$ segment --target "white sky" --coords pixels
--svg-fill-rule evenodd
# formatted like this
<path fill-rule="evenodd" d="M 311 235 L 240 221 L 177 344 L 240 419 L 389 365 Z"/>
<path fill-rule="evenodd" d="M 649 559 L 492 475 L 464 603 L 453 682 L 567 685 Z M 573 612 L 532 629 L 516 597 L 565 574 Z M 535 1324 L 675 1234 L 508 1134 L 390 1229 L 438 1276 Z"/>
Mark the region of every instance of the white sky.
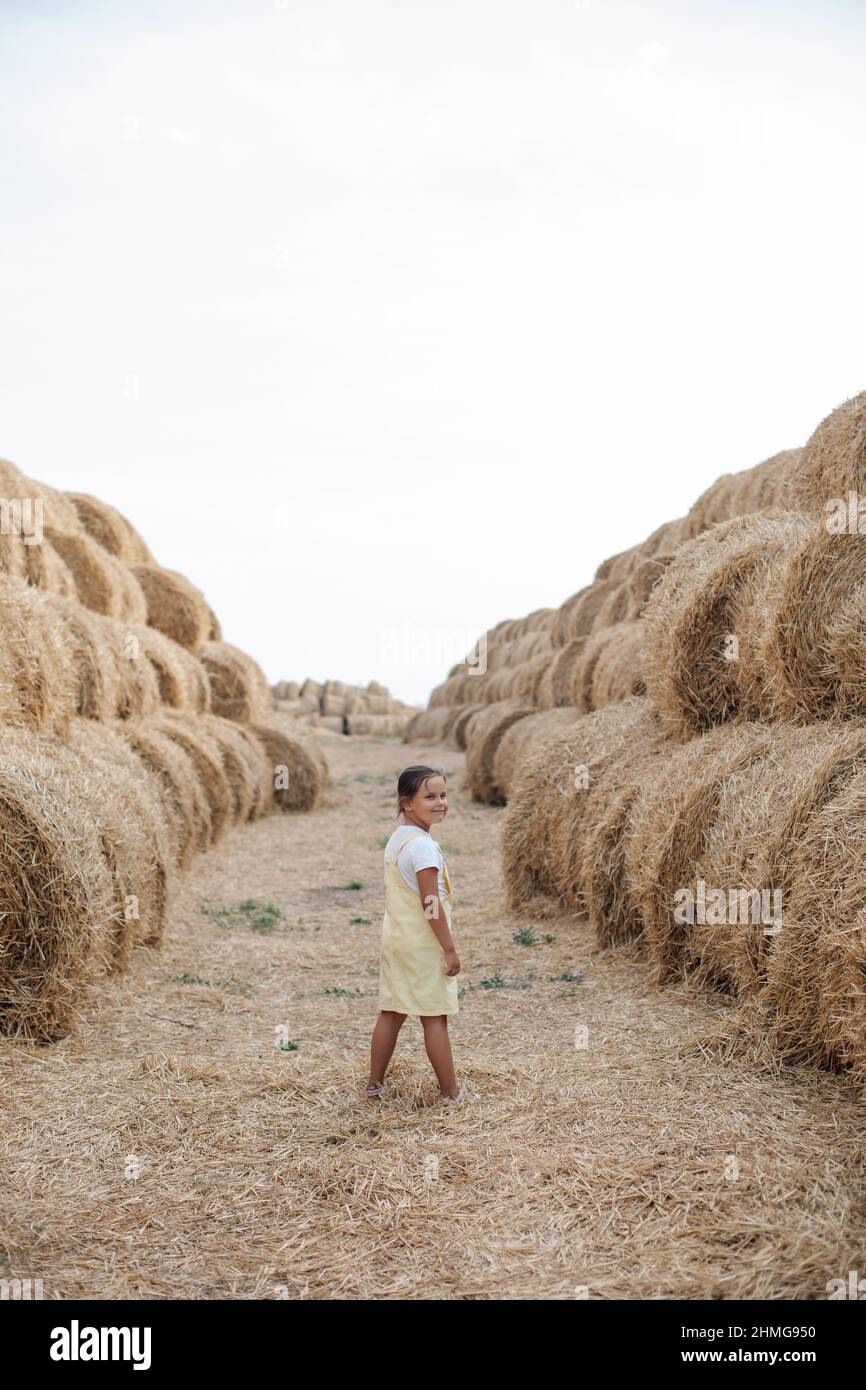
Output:
<path fill-rule="evenodd" d="M 866 5 L 853 0 L 658 3 L 621 0 L 353 0 L 176 0 L 170 3 L 3 2 L 0 6 L 0 139 L 2 146 L 0 453 L 40 480 L 105 497 L 131 516 L 161 563 L 183 570 L 207 592 L 229 639 L 257 656 L 270 678 L 382 679 L 402 698 L 420 702 L 486 626 L 562 600 L 590 579 L 597 563 L 681 512 L 714 477 L 804 441 L 821 416 L 865 386 L 863 241 L 866 209 Z"/>

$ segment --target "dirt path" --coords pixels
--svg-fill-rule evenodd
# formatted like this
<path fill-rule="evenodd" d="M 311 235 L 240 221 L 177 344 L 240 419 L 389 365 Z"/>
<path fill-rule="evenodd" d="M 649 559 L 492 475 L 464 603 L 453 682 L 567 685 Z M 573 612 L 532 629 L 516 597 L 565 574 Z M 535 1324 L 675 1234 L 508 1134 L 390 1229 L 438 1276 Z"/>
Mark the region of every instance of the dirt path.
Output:
<path fill-rule="evenodd" d="M 4 1118 L 0 1172 L 0 1274 L 43 1279 L 45 1297 L 322 1298 L 826 1297 L 826 1283 L 863 1264 L 866 1206 L 862 1153 L 866 1106 L 838 1077 L 793 1070 L 778 1077 L 762 1058 L 723 1060 L 708 1046 L 722 1005 L 652 986 L 650 970 L 632 948 L 598 955 L 582 922 L 513 920 L 503 910 L 497 848 L 500 811 L 474 805 L 459 791 L 462 755 L 439 750 L 450 779 L 452 810 L 440 834 L 456 886 L 455 933 L 464 967 L 459 1015 L 452 1028 L 459 1075 L 483 1095 L 471 1108 L 432 1106 L 437 1090 L 416 1020 L 404 1025 L 386 1101 L 360 1100 L 376 1003 L 384 839 L 393 827 L 393 789 L 400 766 L 430 758 L 431 750 L 390 741 L 335 738 L 326 745 L 337 785 L 329 804 L 310 817 L 277 817 L 230 833 L 183 881 L 163 947 L 135 952 L 129 973 L 88 997 L 76 1036 L 47 1049 L 0 1044 Z"/>

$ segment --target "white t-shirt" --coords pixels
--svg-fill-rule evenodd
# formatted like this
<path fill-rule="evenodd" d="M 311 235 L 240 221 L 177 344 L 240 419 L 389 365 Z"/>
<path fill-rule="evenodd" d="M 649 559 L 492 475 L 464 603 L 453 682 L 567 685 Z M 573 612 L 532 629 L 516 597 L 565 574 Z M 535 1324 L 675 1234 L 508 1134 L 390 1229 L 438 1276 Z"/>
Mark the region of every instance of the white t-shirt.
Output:
<path fill-rule="evenodd" d="M 444 902 L 446 891 L 444 877 L 444 861 L 442 852 L 436 841 L 426 832 L 421 831 L 417 826 L 403 824 L 392 833 L 386 848 L 385 873 L 387 877 L 387 856 L 396 859 L 398 869 L 404 881 L 414 892 L 418 893 L 417 871 L 422 869 L 434 867 L 438 869 L 439 893 Z"/>

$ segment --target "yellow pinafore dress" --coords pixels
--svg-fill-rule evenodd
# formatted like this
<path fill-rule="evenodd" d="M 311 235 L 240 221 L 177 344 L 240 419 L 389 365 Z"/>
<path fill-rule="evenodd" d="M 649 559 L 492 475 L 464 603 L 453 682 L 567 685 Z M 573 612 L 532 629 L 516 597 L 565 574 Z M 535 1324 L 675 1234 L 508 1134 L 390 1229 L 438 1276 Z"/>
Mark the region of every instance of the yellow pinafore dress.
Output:
<path fill-rule="evenodd" d="M 396 858 L 392 859 L 386 849 L 386 906 L 383 922 L 380 963 L 379 1009 L 421 1017 L 457 1014 L 458 1010 L 458 982 L 456 976 L 445 976 L 444 952 L 425 914 L 419 893 L 409 888 L 399 871 Z M 443 906 L 450 929 L 452 889 L 446 863 L 443 857 L 443 876 L 445 887 Z M 423 832 L 419 830 L 416 835 L 406 837 L 399 850 Z"/>

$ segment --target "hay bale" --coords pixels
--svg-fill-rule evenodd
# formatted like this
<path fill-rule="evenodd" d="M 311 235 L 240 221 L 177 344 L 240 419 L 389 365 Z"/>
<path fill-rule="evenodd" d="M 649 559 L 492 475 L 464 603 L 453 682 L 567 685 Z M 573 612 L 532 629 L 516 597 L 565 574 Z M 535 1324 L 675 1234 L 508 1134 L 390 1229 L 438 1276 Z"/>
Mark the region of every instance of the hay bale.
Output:
<path fill-rule="evenodd" d="M 158 945 L 165 926 L 173 869 L 173 854 L 169 829 L 158 799 L 155 783 L 141 772 L 141 765 L 128 747 L 124 756 L 117 749 L 124 743 L 106 727 L 87 720 L 77 720 L 70 731 L 70 747 L 56 744 L 46 748 L 46 761 L 68 774 L 78 804 L 84 804 L 100 831 L 100 848 L 113 885 L 113 909 L 111 919 L 111 969 L 125 968 L 132 944 Z"/>
<path fill-rule="evenodd" d="M 138 640 L 140 658 L 150 663 L 157 680 L 159 702 L 171 707 L 183 710 L 201 709 L 201 686 L 195 675 L 195 668 L 202 672 L 202 678 L 206 679 L 201 667 L 186 649 L 181 647 L 156 629 L 145 625 L 132 625 L 128 634 Z"/>
<path fill-rule="evenodd" d="M 160 786 L 163 803 L 171 819 L 173 855 L 177 866 L 185 869 L 194 853 L 205 851 L 211 842 L 212 832 L 210 805 L 193 760 L 177 743 L 158 730 L 149 719 L 119 723 L 113 727 L 125 739 L 146 768 L 156 776 Z"/>
<path fill-rule="evenodd" d="M 77 598 L 77 591 L 73 575 L 53 545 L 44 536 L 39 544 L 30 545 L 20 542 L 23 559 L 22 574 L 32 586 L 64 597 Z"/>
<path fill-rule="evenodd" d="M 32 588 L 22 579 L 0 574 L 0 723 L 41 732 L 56 732 L 62 735 L 77 711 L 77 682 L 74 664 L 74 644 L 55 597 Z"/>
<path fill-rule="evenodd" d="M 580 714 L 587 714 L 593 712 L 592 691 L 595 669 L 611 638 L 612 629 L 607 629 L 592 635 L 586 640 L 582 651 L 572 666 L 571 687 L 571 702 Z"/>
<path fill-rule="evenodd" d="M 804 447 L 800 458 L 791 469 L 789 483 L 790 506 L 801 510 L 825 512 L 834 499 L 847 500 L 850 491 L 866 496 L 866 391 L 846 401 L 821 422 Z"/>
<path fill-rule="evenodd" d="M 231 721 L 222 721 L 219 716 L 212 716 L 220 721 L 220 725 L 224 739 L 231 737 L 235 749 L 247 762 L 254 793 L 248 816 L 251 821 L 271 813 L 275 808 L 273 793 L 273 777 L 271 765 L 261 741 L 249 728 Z"/>
<path fill-rule="evenodd" d="M 253 658 L 230 644 L 205 641 L 195 649 L 195 654 L 200 661 L 209 679 L 212 711 L 222 717 L 246 723 L 268 720 L 273 711 L 274 703 L 265 675 Z"/>
<path fill-rule="evenodd" d="M 332 719 L 336 717 L 342 718 L 346 701 L 345 696 L 324 694 L 321 698 L 320 711 L 323 717 Z"/>
<path fill-rule="evenodd" d="M 253 738 L 248 738 L 236 723 L 211 714 L 199 714 L 197 721 L 218 750 L 223 771 L 230 790 L 232 802 L 232 817 L 236 823 L 254 819 L 263 812 L 270 789 L 268 780 L 269 768 L 259 742 Z"/>
<path fill-rule="evenodd" d="M 605 578 L 572 596 L 563 606 L 558 624 L 552 635 L 552 645 L 561 647 L 573 639 L 590 634 L 598 614 L 612 594 L 619 594 L 620 582 L 611 578 Z"/>
<path fill-rule="evenodd" d="M 314 735 L 307 733 L 296 721 L 272 719 L 269 723 L 249 725 L 249 731 L 259 740 L 270 767 L 269 781 L 276 806 L 282 811 L 308 811 L 313 809 L 320 799 L 329 777 L 323 752 Z"/>
<path fill-rule="evenodd" d="M 769 512 L 722 523 L 683 546 L 652 594 L 645 610 L 644 679 L 648 691 L 671 729 L 686 734 L 699 732 L 743 714 L 742 679 L 757 670 L 754 654 L 750 652 L 741 593 L 753 593 L 746 586 L 767 573 L 779 557 L 815 528 L 808 519 L 795 513 Z M 738 658 L 731 660 L 726 655 L 731 635 L 744 638 Z"/>
<path fill-rule="evenodd" d="M 72 505 L 81 527 L 85 533 L 105 550 L 125 564 L 154 564 L 153 559 L 144 541 L 129 521 L 117 510 L 101 500 L 87 494 L 68 492 L 64 495 Z"/>
<path fill-rule="evenodd" d="M 138 582 L 144 594 L 147 609 L 139 621 L 145 621 L 184 647 L 194 649 L 204 642 L 210 645 L 210 633 L 213 627 L 212 614 L 203 594 L 184 576 L 175 571 L 151 564 L 134 564 L 129 567 L 129 572 Z"/>
<path fill-rule="evenodd" d="M 504 802 L 508 802 L 518 775 L 526 760 L 554 735 L 573 728 L 579 716 L 572 707 L 551 709 L 534 713 L 511 724 L 500 740 L 494 755 L 493 774 L 492 781 L 499 791 Z"/>
<path fill-rule="evenodd" d="M 596 633 L 620 623 L 632 620 L 637 616 L 637 605 L 631 589 L 631 577 L 613 587 L 600 607 L 592 624 L 591 632 Z"/>
<path fill-rule="evenodd" d="M 100 832 L 86 804 L 82 804 L 61 770 L 46 759 L 32 736 L 23 731 L 3 731 L 0 742 L 0 868 L 3 884 L 3 910 L 0 916 L 0 1033 L 46 1043 L 67 1035 L 73 1025 L 87 984 L 111 963 L 113 886 L 101 849 Z"/>
<path fill-rule="evenodd" d="M 504 794 L 495 781 L 494 768 L 495 755 L 500 741 L 511 725 L 535 712 L 532 706 L 518 701 L 506 700 L 489 705 L 472 720 L 471 737 L 467 744 L 466 771 L 468 787 L 473 800 L 490 804 L 504 804 Z"/>
<path fill-rule="evenodd" d="M 694 537 L 699 535 L 710 527 L 732 518 L 731 503 L 736 488 L 735 475 L 731 473 L 726 473 L 717 478 L 698 498 L 692 506 L 687 517 L 690 534 Z"/>
<path fill-rule="evenodd" d="M 658 723 L 649 701 L 637 698 L 578 719 L 574 725 L 550 736 L 539 749 L 527 757 L 515 780 L 505 816 L 502 838 L 502 860 L 508 906 L 514 910 L 522 909 L 539 897 L 583 911 L 582 850 L 585 832 L 586 791 L 603 776 L 606 762 L 618 749 L 643 736 L 643 730 Z"/>
<path fill-rule="evenodd" d="M 646 557 L 638 562 L 629 581 L 633 611 L 638 615 L 642 614 L 653 590 L 674 558 L 674 551 L 669 551 Z"/>
<path fill-rule="evenodd" d="M 474 714 L 487 707 L 483 702 L 462 705 L 454 720 L 450 732 L 450 741 L 453 746 L 461 751 L 465 751 L 467 745 L 466 740 L 468 726 Z"/>
<path fill-rule="evenodd" d="M 84 532 L 74 508 L 64 494 L 49 486 L 31 478 L 19 476 L 16 483 L 15 499 L 32 503 L 41 502 L 44 534 L 55 532 L 68 536 L 83 536 Z"/>
<path fill-rule="evenodd" d="M 743 999 L 758 999 L 771 956 L 798 915 L 790 907 L 796 850 L 824 809 L 866 767 L 866 721 L 847 724 L 827 723 L 804 728 L 786 725 L 772 732 L 758 723 L 714 730 L 673 753 L 655 783 L 645 783 L 632 814 L 626 871 L 635 900 L 640 903 L 648 947 L 658 966 L 660 981 L 681 974 L 700 986 L 721 989 Z M 705 921 L 676 921 L 676 894 L 688 889 L 696 898 L 699 881 L 711 906 Z M 781 905 L 781 932 L 772 931 Z M 714 904 L 711 895 L 719 889 L 725 898 Z"/>
<path fill-rule="evenodd" d="M 147 607 L 144 595 L 133 571 L 106 551 L 86 534 L 68 534 L 47 526 L 44 534 L 72 575 L 79 601 L 96 613 L 130 623 L 143 623 L 147 617 Z"/>
<path fill-rule="evenodd" d="M 384 737 L 402 737 L 408 718 L 404 715 L 388 715 L 355 715 L 347 718 L 347 734 L 352 735 L 362 735 Z"/>
<path fill-rule="evenodd" d="M 142 644 L 132 627 L 118 621 L 93 615 L 111 655 L 116 675 L 116 717 L 123 720 L 145 718 L 155 714 L 160 708 L 160 688 L 156 670 L 145 654 Z"/>
<path fill-rule="evenodd" d="M 866 771 L 861 770 L 804 825 L 801 837 L 792 847 L 789 895 L 783 907 L 783 924 L 770 949 L 766 984 L 756 1003 L 762 1033 L 786 1062 L 808 1062 L 847 1071 L 860 1086 L 866 1081 L 866 921 L 864 917 L 864 886 L 859 858 L 851 850 L 862 843 L 866 826 Z"/>
<path fill-rule="evenodd" d="M 605 632 L 606 640 L 593 664 L 590 691 L 591 709 L 599 709 L 636 695 L 646 694 L 646 689 L 643 677 L 643 653 L 645 634 L 644 624 L 638 622 L 623 622 Z"/>
<path fill-rule="evenodd" d="M 227 827 L 233 803 L 232 789 L 224 771 L 220 748 L 208 731 L 204 719 L 179 710 L 166 709 L 149 721 L 153 728 L 177 745 L 189 757 L 210 808 L 210 843 L 215 843 Z"/>
<path fill-rule="evenodd" d="M 319 727 L 327 729 L 331 732 L 343 735 L 347 732 L 345 718 L 342 714 L 338 715 L 334 715 L 322 714 L 319 723 Z"/>
<path fill-rule="evenodd" d="M 121 702 L 121 682 L 119 669 L 112 642 L 108 638 L 104 625 L 106 621 L 83 606 L 75 599 L 52 596 L 51 606 L 66 629 L 69 638 L 71 671 L 74 681 L 75 714 L 90 720 L 108 721 L 117 717 Z"/>
<path fill-rule="evenodd" d="M 420 711 L 408 721 L 403 737 L 403 742 L 441 743 L 447 739 L 460 711 L 460 707 L 452 707 L 444 706 Z"/>

